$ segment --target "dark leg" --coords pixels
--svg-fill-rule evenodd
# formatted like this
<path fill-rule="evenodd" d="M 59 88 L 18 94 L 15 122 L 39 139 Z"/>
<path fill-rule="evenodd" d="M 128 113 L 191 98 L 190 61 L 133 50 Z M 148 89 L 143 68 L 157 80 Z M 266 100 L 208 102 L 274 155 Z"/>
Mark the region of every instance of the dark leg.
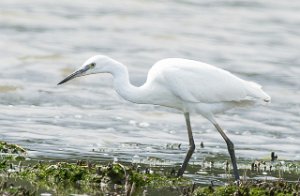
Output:
<path fill-rule="evenodd" d="M 226 135 L 223 131 L 221 127 L 218 124 L 214 123 L 214 125 L 225 141 L 227 145 L 228 151 L 230 155 L 232 163 L 234 175 L 235 176 L 235 180 L 239 180 L 240 179 L 237 167 L 236 158 L 235 156 L 234 145 Z"/>
<path fill-rule="evenodd" d="M 193 138 L 191 126 L 190 122 L 189 113 L 184 113 L 185 118 L 186 122 L 187 129 L 188 133 L 189 143 L 189 149 L 187 153 L 184 161 L 182 165 L 177 174 L 178 177 L 182 176 L 184 172 L 185 171 L 189 161 L 195 149 L 194 139 Z"/>

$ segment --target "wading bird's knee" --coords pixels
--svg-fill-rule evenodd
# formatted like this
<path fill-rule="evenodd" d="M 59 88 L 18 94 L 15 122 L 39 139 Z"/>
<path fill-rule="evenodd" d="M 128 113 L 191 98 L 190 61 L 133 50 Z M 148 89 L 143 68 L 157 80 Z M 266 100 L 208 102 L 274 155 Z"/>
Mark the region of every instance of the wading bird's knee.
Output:
<path fill-rule="evenodd" d="M 229 140 L 227 141 L 226 141 L 228 149 L 233 150 L 234 150 L 234 144 Z"/>

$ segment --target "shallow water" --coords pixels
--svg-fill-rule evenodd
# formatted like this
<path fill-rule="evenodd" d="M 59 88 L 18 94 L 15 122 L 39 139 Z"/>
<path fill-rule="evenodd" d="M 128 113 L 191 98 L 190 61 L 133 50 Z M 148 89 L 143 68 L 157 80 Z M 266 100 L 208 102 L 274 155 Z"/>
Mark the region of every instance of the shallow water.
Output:
<path fill-rule="evenodd" d="M 300 42 L 300 1 L 250 1 L 215 0 L 207 2 L 192 0 L 162 1 L 139 0 L 119 1 L 86 1 L 80 0 L 41 1 L 1 0 L 0 5 L 0 68 L 0 139 L 20 144 L 30 150 L 30 157 L 113 160 L 166 164 L 179 164 L 183 160 L 188 144 L 183 115 L 174 110 L 150 105 L 137 105 L 127 102 L 120 98 L 112 88 L 112 78 L 107 75 L 96 75 L 78 79 L 61 86 L 55 86 L 58 82 L 75 69 L 90 56 L 101 53 L 112 57 L 128 65 L 132 83 L 139 85 L 144 82 L 149 68 L 159 59 L 170 57 L 180 57 L 198 60 L 213 64 L 230 71 L 242 78 L 260 83 L 264 89 L 272 98 L 272 103 L 267 106 L 233 110 L 217 117 L 219 124 L 227 130 L 228 135 L 235 144 L 238 159 L 256 159 L 269 158 L 271 151 L 275 151 L 280 159 L 300 160 L 300 77 L 300 60 L 299 56 Z M 200 116 L 191 116 L 197 149 L 192 161 L 196 163 L 209 156 L 227 155 L 225 143 L 209 122 Z M 200 142 L 204 142 L 205 148 L 200 149 Z M 181 148 L 176 147 L 181 144 Z"/>

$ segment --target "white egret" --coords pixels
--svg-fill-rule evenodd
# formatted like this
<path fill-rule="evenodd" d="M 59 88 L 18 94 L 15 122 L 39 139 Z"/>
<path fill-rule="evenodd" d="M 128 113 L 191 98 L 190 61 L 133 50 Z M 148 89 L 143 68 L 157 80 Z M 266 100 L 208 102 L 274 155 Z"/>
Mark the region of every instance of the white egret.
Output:
<path fill-rule="evenodd" d="M 62 84 L 76 77 L 92 74 L 103 73 L 110 73 L 114 78 L 114 87 L 120 96 L 129 101 L 140 104 L 152 104 L 175 108 L 183 112 L 186 123 L 189 141 L 189 148 L 184 161 L 176 175 L 182 176 L 195 149 L 195 147 L 190 120 L 190 113 L 197 113 L 208 119 L 216 128 L 226 142 L 232 163 L 234 176 L 236 180 L 240 180 L 235 156 L 234 145 L 226 135 L 215 119 L 214 114 L 222 112 L 237 106 L 248 106 L 260 102 L 268 102 L 272 99 L 261 88 L 261 86 L 253 82 L 243 80 L 235 76 L 229 72 L 211 65 L 196 61 L 178 58 L 170 58 L 161 60 L 154 64 L 149 71 L 147 79 L 144 85 L 137 87 L 131 84 L 129 80 L 128 70 L 123 64 L 106 56 L 98 55 L 89 59 L 77 70 L 58 83 L 58 85 Z"/>

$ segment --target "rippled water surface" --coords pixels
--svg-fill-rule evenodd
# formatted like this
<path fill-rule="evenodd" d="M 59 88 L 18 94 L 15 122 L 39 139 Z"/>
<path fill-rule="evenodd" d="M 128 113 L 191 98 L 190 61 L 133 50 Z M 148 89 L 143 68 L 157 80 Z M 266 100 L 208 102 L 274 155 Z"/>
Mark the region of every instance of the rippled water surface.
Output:
<path fill-rule="evenodd" d="M 95 75 L 77 79 L 62 86 L 55 86 L 58 82 L 80 65 L 89 57 L 96 54 L 105 54 L 118 60 L 128 66 L 132 83 L 140 85 L 145 81 L 148 69 L 159 59 L 170 57 L 180 57 L 198 60 L 213 64 L 230 71 L 242 78 L 260 83 L 266 92 L 272 96 L 272 103 L 267 106 L 233 110 L 217 117 L 219 124 L 227 130 L 228 135 L 235 144 L 238 159 L 252 159 L 269 157 L 271 151 L 275 151 L 281 159 L 300 160 L 300 56 L 300 1 L 278 1 L 274 0 L 256 1 L 215 0 L 207 1 L 186 0 L 168 1 L 133 0 L 123 1 L 112 0 L 92 1 L 75 0 L 43 1 L 0 0 L 0 126 L 0 139 L 20 144 L 30 150 L 30 156 L 57 158 L 91 158 L 103 160 L 142 161 L 162 161 L 167 164 L 180 163 L 183 159 L 188 146 L 187 134 L 183 115 L 175 110 L 149 105 L 137 105 L 127 102 L 120 98 L 112 88 L 112 78 L 108 75 Z M 227 155 L 225 142 L 208 121 L 200 116 L 195 115 L 191 117 L 197 149 L 193 161 L 199 161 L 208 156 Z M 205 148 L 200 150 L 200 142 L 204 142 Z M 176 148 L 181 143 L 181 149 Z"/>

